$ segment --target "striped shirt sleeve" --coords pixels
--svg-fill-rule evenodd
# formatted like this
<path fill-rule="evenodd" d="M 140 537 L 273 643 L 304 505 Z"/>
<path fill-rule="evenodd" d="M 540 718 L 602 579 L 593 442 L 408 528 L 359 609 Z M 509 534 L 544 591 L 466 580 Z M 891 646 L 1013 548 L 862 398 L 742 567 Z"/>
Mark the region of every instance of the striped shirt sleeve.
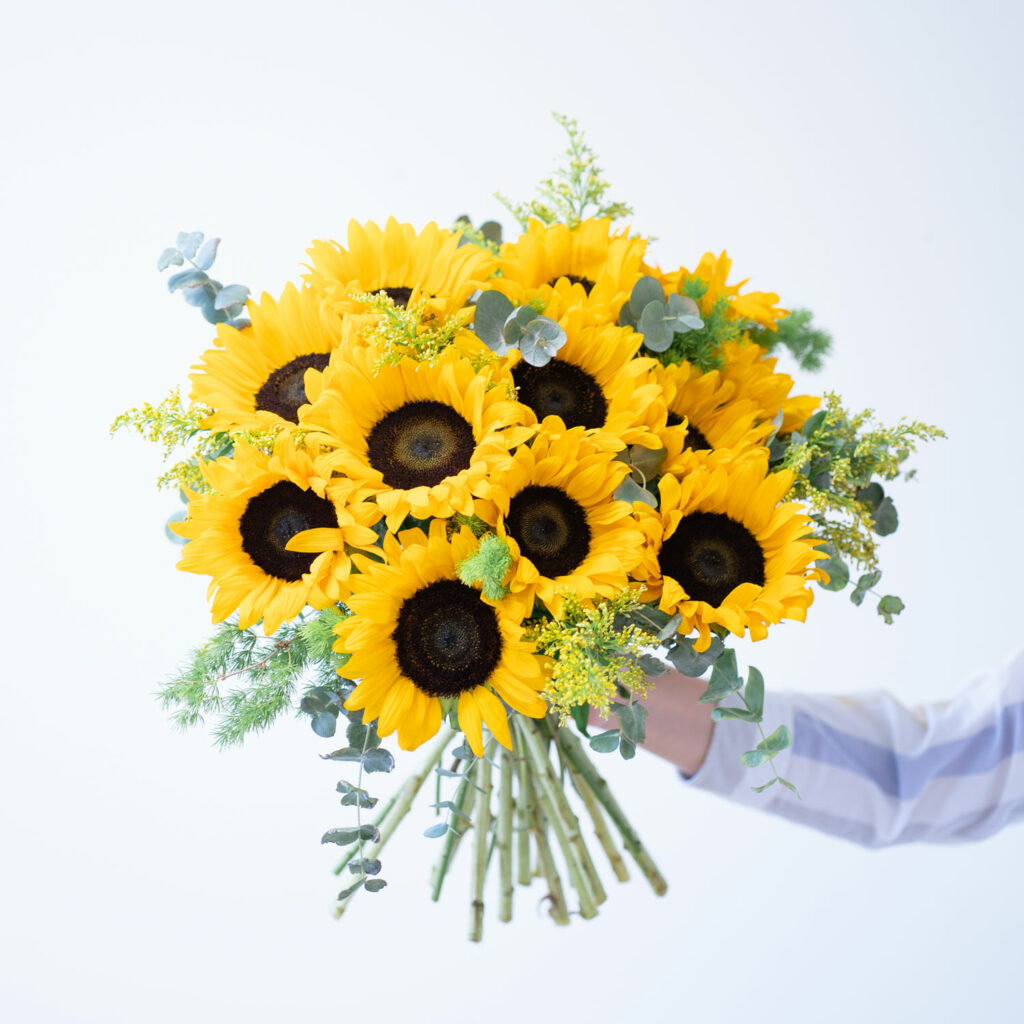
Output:
<path fill-rule="evenodd" d="M 764 715 L 767 726 L 788 725 L 793 738 L 791 747 L 775 758 L 778 773 L 796 784 L 800 798 L 777 784 L 759 795 L 750 788 L 772 777 L 765 768 L 747 769 L 739 761 L 742 751 L 754 748 L 760 737 L 754 725 L 730 720 L 715 725 L 706 761 L 688 784 L 865 846 L 879 847 L 908 842 L 949 842 L 981 839 L 1024 817 L 1024 655 L 1023 651 L 1001 669 L 981 675 L 952 700 L 909 708 L 882 690 L 848 698 L 787 692 L 768 696 Z"/>

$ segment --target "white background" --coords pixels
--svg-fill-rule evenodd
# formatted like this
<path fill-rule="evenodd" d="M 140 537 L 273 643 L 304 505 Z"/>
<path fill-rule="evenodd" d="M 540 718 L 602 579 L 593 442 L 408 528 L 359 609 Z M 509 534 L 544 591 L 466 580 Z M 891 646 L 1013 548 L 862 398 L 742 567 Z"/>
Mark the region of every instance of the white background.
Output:
<path fill-rule="evenodd" d="M 521 899 L 512 927 L 489 918 L 483 946 L 466 943 L 465 863 L 439 907 L 427 900 L 429 811 L 420 806 L 385 856 L 386 892 L 359 898 L 342 924 L 329 919 L 334 852 L 317 844 L 323 829 L 348 822 L 333 790 L 339 774 L 304 721 L 288 721 L 240 750 L 218 754 L 205 734 L 177 735 L 151 696 L 158 683 L 209 630 L 203 579 L 178 573 L 161 525 L 176 499 L 153 488 L 159 453 L 134 438 L 105 436 L 113 415 L 182 381 L 212 335 L 197 313 L 166 293 L 154 259 L 180 228 L 220 235 L 222 278 L 278 293 L 314 237 L 343 237 L 348 219 L 505 218 L 491 190 L 525 198 L 563 146 L 550 109 L 578 116 L 638 230 L 658 236 L 654 258 L 673 267 L 726 247 L 751 284 L 813 309 L 838 343 L 826 373 L 801 384 L 840 389 L 851 405 L 938 422 L 950 436 L 918 457 L 919 479 L 896 493 L 903 527 L 884 547 L 885 583 L 909 605 L 897 626 L 822 592 L 806 626 L 784 625 L 755 651 L 771 687 L 840 692 L 884 685 L 911 702 L 950 697 L 977 668 L 1002 661 L 1021 643 L 1020 281 L 1022 268 L 1020 4 L 806 3 L 353 4 L 293 3 L 45 4 L 4 14 L 0 87 L 3 107 L 4 563 L 4 709 L 0 732 L 0 1017 L 17 1022 L 305 1021 L 372 1017 L 384 1021 L 641 1020 L 1018 1021 L 1024 831 L 1013 828 L 979 845 L 867 851 L 684 789 L 665 763 L 604 761 L 672 886 L 660 901 L 638 881 L 615 887 L 598 920 L 559 930 L 535 911 L 540 886 Z"/>

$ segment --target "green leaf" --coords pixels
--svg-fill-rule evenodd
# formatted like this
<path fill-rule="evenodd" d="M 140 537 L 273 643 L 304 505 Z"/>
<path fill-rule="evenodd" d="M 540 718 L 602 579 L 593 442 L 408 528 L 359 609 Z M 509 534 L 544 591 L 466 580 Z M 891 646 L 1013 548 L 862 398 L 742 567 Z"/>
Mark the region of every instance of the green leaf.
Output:
<path fill-rule="evenodd" d="M 838 592 L 845 588 L 850 578 L 849 568 L 844 561 L 840 558 L 833 545 L 829 544 L 818 549 L 824 557 L 817 559 L 817 565 L 828 574 L 830 580 L 826 583 L 819 580 L 819 586 L 829 591 Z"/>
<path fill-rule="evenodd" d="M 644 339 L 644 346 L 655 352 L 664 352 L 671 346 L 674 336 L 672 318 L 667 315 L 667 309 L 664 303 L 659 301 L 652 301 L 645 306 L 639 320 L 638 328 Z"/>
<path fill-rule="evenodd" d="M 759 750 L 751 750 L 743 753 L 740 758 L 741 762 L 747 767 L 758 767 L 769 759 L 767 754 Z"/>
<path fill-rule="evenodd" d="M 761 716 L 745 708 L 723 707 L 717 707 L 712 710 L 711 716 L 712 721 L 716 722 L 727 719 L 739 720 L 751 722 L 756 722 L 760 721 Z"/>
<path fill-rule="evenodd" d="M 800 799 L 800 795 L 798 789 L 793 783 L 786 779 L 779 777 L 778 780 L 783 786 L 795 794 Z"/>
<path fill-rule="evenodd" d="M 878 508 L 885 496 L 882 486 L 877 482 L 871 482 L 871 483 L 857 490 L 855 494 L 855 499 L 867 504 L 874 510 Z"/>
<path fill-rule="evenodd" d="M 630 740 L 624 737 L 623 737 L 619 744 L 619 752 L 623 759 L 630 760 L 636 755 L 636 745 Z"/>
<path fill-rule="evenodd" d="M 321 755 L 322 759 L 350 762 L 356 762 L 361 761 L 363 750 L 349 746 L 335 751 L 327 755 Z"/>
<path fill-rule="evenodd" d="M 665 625 L 658 633 L 656 638 L 659 643 L 667 641 L 671 637 L 676 634 L 678 628 L 682 621 L 682 613 L 676 613 Z"/>
<path fill-rule="evenodd" d="M 349 845 L 360 840 L 375 842 L 379 840 L 380 836 L 378 829 L 374 825 L 364 824 L 364 825 L 348 828 L 340 828 L 328 830 L 322 837 L 321 844 L 331 843 L 337 845 Z"/>
<path fill-rule="evenodd" d="M 646 480 L 650 480 L 658 474 L 664 462 L 667 452 L 665 448 L 650 449 L 639 445 L 632 445 L 628 451 L 628 464 L 640 472 Z"/>
<path fill-rule="evenodd" d="M 447 833 L 449 829 L 449 824 L 442 822 L 426 828 L 423 833 L 426 838 L 439 838 Z"/>
<path fill-rule="evenodd" d="M 589 742 L 590 747 L 594 750 L 601 753 L 608 753 L 616 750 L 620 742 L 620 731 L 617 729 L 612 729 L 590 737 Z"/>
<path fill-rule="evenodd" d="M 340 802 L 342 806 L 358 806 L 362 808 L 371 808 L 377 804 L 378 799 L 370 796 L 366 790 L 355 786 L 344 780 L 340 780 L 337 785 L 337 791 L 343 795 Z"/>
<path fill-rule="evenodd" d="M 566 331 L 555 321 L 543 316 L 538 316 L 528 324 L 519 342 L 519 349 L 525 362 L 532 366 L 541 367 L 550 362 L 565 343 L 567 339 Z"/>
<path fill-rule="evenodd" d="M 589 737 L 588 727 L 590 707 L 589 702 L 581 705 L 575 705 L 570 709 L 571 715 L 576 726 L 580 733 L 584 736 Z"/>
<path fill-rule="evenodd" d="M 743 695 L 746 705 L 755 716 L 755 720 L 760 720 L 763 713 L 764 699 L 764 679 L 762 674 L 757 668 L 750 666 L 748 673 L 747 684 Z"/>
<path fill-rule="evenodd" d="M 666 656 L 676 670 L 682 674 L 694 678 L 699 678 L 708 668 L 714 664 L 724 651 L 724 642 L 719 637 L 713 637 L 707 651 L 697 653 L 694 648 L 695 640 L 688 638 L 681 638 L 674 644 L 666 649 Z"/>
<path fill-rule="evenodd" d="M 785 725 L 781 725 L 757 745 L 757 750 L 765 752 L 769 757 L 773 757 L 783 750 L 790 746 L 791 740 L 791 735 L 788 729 Z"/>
<path fill-rule="evenodd" d="M 395 766 L 394 756 L 387 750 L 381 747 L 365 750 L 361 757 L 363 768 L 367 773 L 384 773 L 392 771 Z"/>
<path fill-rule="evenodd" d="M 715 663 L 707 689 L 698 699 L 701 704 L 715 703 L 727 696 L 738 691 L 743 686 L 743 681 L 737 672 L 735 653 L 732 649 L 727 649 L 719 657 Z"/>
<path fill-rule="evenodd" d="M 615 490 L 613 496 L 615 500 L 626 501 L 631 503 L 642 502 L 653 508 L 657 508 L 657 499 L 650 491 L 636 483 L 631 476 L 627 476 Z"/>
<path fill-rule="evenodd" d="M 665 293 L 663 287 L 654 277 L 644 276 L 639 279 L 632 289 L 629 302 L 629 310 L 635 319 L 639 320 L 646 306 L 652 301 L 665 302 Z"/>
<path fill-rule="evenodd" d="M 503 332 L 505 323 L 514 310 L 514 305 L 506 296 L 497 291 L 487 291 L 480 295 L 475 305 L 473 327 L 474 332 L 488 348 L 501 354 L 508 351 Z"/>
<path fill-rule="evenodd" d="M 894 616 L 898 615 L 906 607 L 899 597 L 894 595 L 885 595 L 879 602 L 877 608 L 878 614 L 882 615 L 887 624 L 892 624 L 894 620 Z"/>
<path fill-rule="evenodd" d="M 183 254 L 176 248 L 171 247 L 163 250 L 158 260 L 157 269 L 162 271 L 173 265 L 183 265 Z"/>
<path fill-rule="evenodd" d="M 887 536 L 895 532 L 899 524 L 897 511 L 890 497 L 885 497 L 874 512 L 872 519 L 875 532 L 880 536 Z"/>
<path fill-rule="evenodd" d="M 647 710 L 645 706 L 636 702 L 625 704 L 612 704 L 612 710 L 619 723 L 623 737 L 638 745 L 643 743 L 645 736 L 645 725 Z"/>
<path fill-rule="evenodd" d="M 367 880 L 365 876 L 364 876 L 357 881 L 340 892 L 337 897 L 338 900 L 344 900 L 353 894 L 361 888 Z"/>
<path fill-rule="evenodd" d="M 759 786 L 751 787 L 755 793 L 761 793 L 773 785 L 777 782 L 781 781 L 779 777 L 774 777 L 766 783 Z"/>
<path fill-rule="evenodd" d="M 669 671 L 669 667 L 659 658 L 650 654 L 645 653 L 640 655 L 637 661 L 642 672 L 649 678 L 656 678 L 665 674 Z"/>
<path fill-rule="evenodd" d="M 450 751 L 452 757 L 465 761 L 473 760 L 476 756 L 469 745 L 467 741 L 463 740 L 459 745 Z"/>
<path fill-rule="evenodd" d="M 370 878 L 365 880 L 365 887 L 368 892 L 376 893 L 386 887 L 387 883 L 385 880 L 378 878 Z"/>
<path fill-rule="evenodd" d="M 513 312 L 506 318 L 502 331 L 504 343 L 509 347 L 516 348 L 530 323 L 537 319 L 540 315 L 532 306 L 526 305 L 514 308 Z"/>
<path fill-rule="evenodd" d="M 678 294 L 674 294 L 668 297 L 667 306 L 667 315 L 676 318 L 670 325 L 675 333 L 686 333 L 693 330 L 700 330 L 704 325 L 696 302 L 689 297 Z"/>
<path fill-rule="evenodd" d="M 816 412 L 809 417 L 802 426 L 801 431 L 805 437 L 809 438 L 813 436 L 823 423 L 828 411 L 823 409 Z"/>
<path fill-rule="evenodd" d="M 337 710 L 318 712 L 311 717 L 311 727 L 315 734 L 323 738 L 329 738 L 335 735 L 337 727 Z"/>
<path fill-rule="evenodd" d="M 365 858 L 355 858 L 348 863 L 348 870 L 353 874 L 378 875 L 381 869 L 381 863 L 379 859 Z"/>

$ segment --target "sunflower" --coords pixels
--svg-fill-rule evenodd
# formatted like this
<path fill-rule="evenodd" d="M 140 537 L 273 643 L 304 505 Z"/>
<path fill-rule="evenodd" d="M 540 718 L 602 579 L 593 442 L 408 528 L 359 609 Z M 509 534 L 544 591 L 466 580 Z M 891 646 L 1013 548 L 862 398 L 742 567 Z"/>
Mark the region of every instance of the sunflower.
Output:
<path fill-rule="evenodd" d="M 794 481 L 792 472 L 769 473 L 766 459 L 747 458 L 734 463 L 692 472 L 680 479 L 668 474 L 659 479 L 660 510 L 636 506 L 649 541 L 643 568 L 635 573 L 665 613 L 682 615 L 678 633 L 700 632 L 695 648 L 703 651 L 711 644 L 710 626 L 720 626 L 741 637 L 748 629 L 752 640 L 764 639 L 768 625 L 786 618 L 802 621 L 814 597 L 807 584 L 821 575 L 811 564 L 819 557 L 816 546 L 822 542 L 810 536 L 811 524 L 800 504 L 781 502 Z"/>
<path fill-rule="evenodd" d="M 762 445 L 773 429 L 771 422 L 763 421 L 755 403 L 747 399 L 734 399 L 735 384 L 722 378 L 718 371 L 703 372 L 688 362 L 664 366 L 656 364 L 652 371 L 664 394 L 668 412 L 666 428 L 658 433 L 667 452 L 662 471 L 679 475 L 689 463 L 689 452 L 707 452 L 714 463 L 740 456 L 752 450 L 766 451 Z"/>
<path fill-rule="evenodd" d="M 785 434 L 799 428 L 821 403 L 821 397 L 801 395 L 789 396 L 794 383 L 790 376 L 774 372 L 777 359 L 766 357 L 765 350 L 756 344 L 731 342 L 723 346 L 724 363 L 722 377 L 735 385 L 737 397 L 750 400 L 756 404 L 760 418 L 772 421 L 782 412 L 782 418 L 778 433 Z"/>
<path fill-rule="evenodd" d="M 509 544 L 514 564 L 506 583 L 511 593 L 505 600 L 522 618 L 531 615 L 535 598 L 540 598 L 554 615 L 560 614 L 563 591 L 569 591 L 584 599 L 614 596 L 628 586 L 628 574 L 642 559 L 644 539 L 628 502 L 614 500 L 613 493 L 629 472 L 629 466 L 595 444 L 581 426 L 561 433 L 539 432 L 530 445 L 518 448 L 502 478 L 489 486 L 489 502 L 479 504 L 478 513 Z"/>
<path fill-rule="evenodd" d="M 216 411 L 202 423 L 208 430 L 239 428 L 273 432 L 297 423 L 297 409 L 306 402 L 306 379 L 311 370 L 316 377 L 326 367 L 330 352 L 341 344 L 343 328 L 340 320 L 323 321 L 320 300 L 308 289 L 298 289 L 289 283 L 278 303 L 265 293 L 259 303 L 248 303 L 252 326 L 241 331 L 227 325 L 218 325 L 218 347 L 203 353 L 204 362 L 193 367 L 191 400 L 210 406 Z"/>
<path fill-rule="evenodd" d="M 346 248 L 333 241 L 317 240 L 308 251 L 312 265 L 304 280 L 323 298 L 327 307 L 337 313 L 366 311 L 351 298 L 354 293 L 383 291 L 398 305 L 411 307 L 424 298 L 435 315 L 451 315 L 464 306 L 474 291 L 483 287 L 496 268 L 493 254 L 473 244 L 460 244 L 460 234 L 440 228 L 432 221 L 418 234 L 411 225 L 389 218 L 383 230 L 372 222 L 362 225 L 350 220 Z"/>
<path fill-rule="evenodd" d="M 655 449 L 662 445 L 656 431 L 665 425 L 667 413 L 661 391 L 651 373 L 655 361 L 647 357 L 635 358 L 643 337 L 630 329 L 612 325 L 585 326 L 580 316 L 570 315 L 560 321 L 568 338 L 554 359 L 539 367 L 527 364 L 515 350 L 509 361 L 519 400 L 531 413 L 533 422 L 541 422 L 557 416 L 562 429 L 581 426 L 590 431 L 601 447 L 614 452 L 632 443 Z"/>
<path fill-rule="evenodd" d="M 479 591 L 458 581 L 457 564 L 475 551 L 478 541 L 465 526 L 448 541 L 444 521 L 434 520 L 428 537 L 417 529 L 384 537 L 386 565 L 360 558 L 361 574 L 352 578 L 352 596 L 346 601 L 354 614 L 337 625 L 335 649 L 350 654 L 344 672 L 361 680 L 344 704 L 348 710 L 363 710 L 365 721 L 376 719 L 379 733 L 384 736 L 396 731 L 401 749 L 414 749 L 438 732 L 444 714 L 454 707 L 460 727 L 477 757 L 483 754 L 482 723 L 507 749 L 513 747 L 504 702 L 515 711 L 536 719 L 544 716 L 547 706 L 539 694 L 547 680 L 532 645 L 522 640 L 522 627 L 505 606 L 488 601 Z"/>
<path fill-rule="evenodd" d="M 396 531 L 408 514 L 421 519 L 474 513 L 474 500 L 489 475 L 501 471 L 509 460 L 508 449 L 530 437 L 534 428 L 523 426 L 526 410 L 507 398 L 509 387 L 488 373 L 477 373 L 470 362 L 453 349 L 445 350 L 435 364 L 418 363 L 408 357 L 375 370 L 376 350 L 356 347 L 332 361 L 324 373 L 322 390 L 313 404 L 302 411 L 300 425 L 333 449 L 329 462 L 352 482 L 354 499 L 373 498 L 385 514 L 389 530 Z"/>
<path fill-rule="evenodd" d="M 195 497 L 189 504 L 187 521 L 171 527 L 188 540 L 177 568 L 210 576 L 213 622 L 220 622 L 237 609 L 240 628 L 247 628 L 262 618 L 265 634 L 273 633 L 284 621 L 292 619 L 307 605 L 320 609 L 345 598 L 352 564 L 346 547 L 372 549 L 378 540 L 370 525 L 380 517 L 379 510 L 369 504 L 347 506 L 340 498 L 339 484 L 329 483 L 330 470 L 322 456 L 312 455 L 288 436 L 281 436 L 270 455 L 244 442 L 238 442 L 233 456 L 202 465 L 203 475 L 216 493 Z"/>
<path fill-rule="evenodd" d="M 499 263 L 501 276 L 490 281 L 488 287 L 501 291 L 518 306 L 537 298 L 549 307 L 555 293 L 562 308 L 574 306 L 587 310 L 594 322 L 607 323 L 617 322 L 619 311 L 642 272 L 641 267 L 646 245 L 645 239 L 628 237 L 628 229 L 612 234 L 610 219 L 583 220 L 575 229 L 561 223 L 547 227 L 537 219 L 531 219 L 526 232 L 516 241 L 502 244 Z"/>

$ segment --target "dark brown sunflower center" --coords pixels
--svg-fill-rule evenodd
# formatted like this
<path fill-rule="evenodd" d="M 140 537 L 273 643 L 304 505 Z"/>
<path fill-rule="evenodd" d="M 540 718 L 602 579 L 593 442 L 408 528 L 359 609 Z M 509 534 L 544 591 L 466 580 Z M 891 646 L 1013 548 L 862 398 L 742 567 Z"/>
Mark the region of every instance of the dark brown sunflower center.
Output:
<path fill-rule="evenodd" d="M 690 423 L 687 429 L 687 434 L 684 443 L 684 448 L 695 450 L 712 450 L 713 446 L 696 426 Z M 681 426 L 683 421 L 680 416 L 670 410 L 667 419 L 667 426 Z"/>
<path fill-rule="evenodd" d="M 413 288 L 403 287 L 394 287 L 381 289 L 397 306 L 405 308 L 412 294 Z"/>
<path fill-rule="evenodd" d="M 381 473 L 386 484 L 396 489 L 409 489 L 419 486 L 433 486 L 469 467 L 475 445 L 472 426 L 451 407 L 440 402 L 427 400 L 408 403 L 383 417 L 371 430 L 367 439 L 367 448 L 370 464 Z"/>
<path fill-rule="evenodd" d="M 259 568 L 268 575 L 294 583 L 310 570 L 315 554 L 289 551 L 284 547 L 292 537 L 305 530 L 317 528 L 338 528 L 338 520 L 332 503 L 309 490 L 304 490 L 289 481 L 281 481 L 251 498 L 239 521 L 242 548 Z"/>
<path fill-rule="evenodd" d="M 592 376 L 574 364 L 555 358 L 542 367 L 534 367 L 522 360 L 512 370 L 514 381 L 519 391 L 519 400 L 533 410 L 540 421 L 549 415 L 559 416 L 568 427 L 583 426 L 589 429 L 603 427 L 607 416 L 607 402 L 601 388 Z"/>
<path fill-rule="evenodd" d="M 559 275 L 548 283 L 553 287 L 561 277 L 564 277 L 573 284 L 578 284 L 582 286 L 588 296 L 595 285 L 594 281 L 586 277 L 569 274 Z"/>
<path fill-rule="evenodd" d="M 322 372 L 329 362 L 329 353 L 313 353 L 297 357 L 271 373 L 254 397 L 256 409 L 270 411 L 291 422 L 297 422 L 297 409 L 308 401 L 304 384 L 305 369 L 313 368 Z"/>
<path fill-rule="evenodd" d="M 455 697 L 484 683 L 498 665 L 502 652 L 502 640 L 495 609 L 483 602 L 476 590 L 455 580 L 441 580 L 420 589 L 402 603 L 393 637 L 400 669 L 422 692 L 434 697 Z"/>
<path fill-rule="evenodd" d="M 561 490 L 555 487 L 530 485 L 512 499 L 506 521 L 506 529 L 519 545 L 522 554 L 531 560 L 542 575 L 551 578 L 569 574 L 583 562 L 590 550 L 591 533 L 583 507 Z"/>
<path fill-rule="evenodd" d="M 765 561 L 761 547 L 746 527 L 724 514 L 697 512 L 683 518 L 672 535 L 663 544 L 659 558 L 662 573 L 678 581 L 691 599 L 704 601 L 715 606 L 720 605 L 734 588 L 743 583 L 765 584 Z"/>

